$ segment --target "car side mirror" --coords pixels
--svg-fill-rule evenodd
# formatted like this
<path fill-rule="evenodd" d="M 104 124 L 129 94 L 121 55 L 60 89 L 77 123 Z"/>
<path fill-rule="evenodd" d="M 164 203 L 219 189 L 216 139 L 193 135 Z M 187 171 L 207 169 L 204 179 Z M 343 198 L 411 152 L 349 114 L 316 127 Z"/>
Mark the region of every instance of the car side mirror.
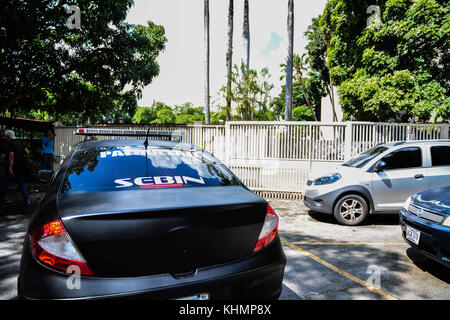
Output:
<path fill-rule="evenodd" d="M 379 172 L 380 172 L 384 171 L 386 167 L 386 163 L 383 161 L 379 161 L 376 165 L 374 169 L 374 171 L 378 173 Z"/>

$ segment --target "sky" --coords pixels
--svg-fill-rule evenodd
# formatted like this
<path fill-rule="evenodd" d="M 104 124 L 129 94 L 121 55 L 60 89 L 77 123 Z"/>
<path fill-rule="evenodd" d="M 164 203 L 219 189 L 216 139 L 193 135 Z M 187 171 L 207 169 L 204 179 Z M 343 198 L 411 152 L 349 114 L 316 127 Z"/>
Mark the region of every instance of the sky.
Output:
<path fill-rule="evenodd" d="M 142 99 L 138 102 L 138 106 L 151 106 L 154 100 L 163 102 L 171 106 L 190 102 L 197 106 L 204 106 L 204 29 L 203 10 L 204 0 L 135 0 L 134 6 L 130 10 L 126 22 L 134 24 L 145 24 L 149 20 L 164 27 L 168 41 L 165 50 L 159 55 L 160 74 L 151 84 L 144 88 Z M 280 93 L 282 81 L 280 79 L 281 71 L 280 64 L 285 63 L 287 54 L 287 22 L 288 0 L 249 0 L 250 14 L 250 68 L 258 70 L 268 66 L 271 76 L 271 81 L 275 86 L 271 93 L 274 97 Z M 221 87 L 226 84 L 226 64 L 228 13 L 228 0 L 210 0 L 210 92 L 212 109 L 222 101 L 218 92 Z M 307 43 L 303 33 L 311 23 L 311 19 L 318 16 L 323 10 L 327 0 L 296 0 L 294 7 L 294 53 L 302 54 Z M 233 64 L 240 64 L 244 54 L 242 31 L 243 17 L 243 0 L 234 0 Z"/>

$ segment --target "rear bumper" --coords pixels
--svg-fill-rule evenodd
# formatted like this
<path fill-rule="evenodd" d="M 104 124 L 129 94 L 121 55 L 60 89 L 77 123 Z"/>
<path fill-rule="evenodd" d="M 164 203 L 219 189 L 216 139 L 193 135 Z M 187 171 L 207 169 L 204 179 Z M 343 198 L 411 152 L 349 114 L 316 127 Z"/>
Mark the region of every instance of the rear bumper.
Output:
<path fill-rule="evenodd" d="M 402 234 L 405 241 L 424 255 L 450 268 L 450 231 L 448 227 L 436 224 L 417 217 L 404 209 L 400 210 L 400 225 L 402 230 Z M 419 245 L 415 245 L 415 244 L 406 239 L 406 227 L 409 226 L 419 231 L 420 231 Z"/>
<path fill-rule="evenodd" d="M 208 292 L 211 300 L 246 299 L 276 299 L 281 293 L 286 259 L 278 235 L 273 243 L 262 251 L 247 258 L 230 263 L 212 267 L 198 269 L 194 276 L 187 278 L 177 279 L 168 274 L 144 277 L 122 278 L 95 278 L 83 277 L 79 278 L 79 286 L 73 289 L 69 289 L 68 282 L 74 287 L 74 278 L 68 275 L 53 271 L 37 262 L 31 254 L 29 243 L 25 240 L 18 283 L 18 296 L 23 299 L 151 299 L 155 300 L 164 299 L 173 299 Z"/>

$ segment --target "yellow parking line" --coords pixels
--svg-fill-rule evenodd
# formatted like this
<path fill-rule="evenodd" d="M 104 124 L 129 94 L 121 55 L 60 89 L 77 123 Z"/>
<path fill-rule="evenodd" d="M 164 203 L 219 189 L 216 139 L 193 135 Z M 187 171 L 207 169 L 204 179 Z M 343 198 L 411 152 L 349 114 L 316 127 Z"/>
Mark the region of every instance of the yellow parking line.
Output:
<path fill-rule="evenodd" d="M 391 246 L 403 245 L 408 246 L 408 244 L 404 243 L 391 243 L 371 242 L 364 242 L 356 243 L 336 242 L 307 242 L 297 241 L 295 242 L 291 242 L 292 244 L 299 245 L 356 245 L 377 245 L 388 246 L 393 245 Z"/>
<path fill-rule="evenodd" d="M 399 299 L 377 288 L 370 285 L 366 282 L 360 279 L 345 271 L 340 269 L 320 258 L 316 256 L 308 251 L 303 249 L 292 243 L 281 238 L 282 243 L 299 252 L 311 259 L 319 263 L 333 271 L 360 285 L 366 288 L 370 291 L 378 294 L 389 300 L 399 300 Z"/>

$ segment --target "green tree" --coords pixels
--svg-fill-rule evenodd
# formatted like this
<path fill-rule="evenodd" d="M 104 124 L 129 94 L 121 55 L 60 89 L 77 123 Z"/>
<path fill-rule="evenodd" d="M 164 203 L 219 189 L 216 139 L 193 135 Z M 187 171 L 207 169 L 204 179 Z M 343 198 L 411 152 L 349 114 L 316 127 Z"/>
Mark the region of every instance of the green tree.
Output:
<path fill-rule="evenodd" d="M 66 12 L 69 6 L 58 1 L 42 1 L 38 0 L 26 1 L 3 0 L 0 15 L 0 49 L 1 53 L 0 66 L 0 112 L 8 110 L 12 113 L 30 109 L 46 111 L 58 120 L 64 115 L 74 114 L 79 119 L 95 121 L 103 121 L 103 116 L 116 108 L 120 108 L 120 113 L 133 114 L 142 91 L 160 72 L 156 59 L 165 46 L 166 40 L 163 27 L 148 21 L 146 26 L 128 24 L 124 22 L 133 0 L 105 1 L 75 0 L 70 3 L 79 7 L 81 16 L 81 29 L 69 29 L 66 23 L 70 15 Z"/>
<path fill-rule="evenodd" d="M 168 112 L 163 112 L 159 114 L 165 118 L 158 120 L 158 112 L 162 110 L 168 109 L 173 112 L 171 107 L 162 102 L 159 101 L 154 103 L 151 107 L 138 107 L 132 118 L 132 123 L 137 124 L 165 123 L 175 123 L 174 118 L 172 122 L 168 121 L 173 119 L 170 115 L 167 118 Z"/>
<path fill-rule="evenodd" d="M 175 121 L 176 124 L 190 124 L 198 122 L 205 122 L 204 108 L 202 107 L 194 107 L 192 103 L 188 102 L 187 102 L 179 106 L 177 105 L 174 107 Z"/>
<path fill-rule="evenodd" d="M 238 115 L 235 118 L 235 120 L 265 120 L 274 118 L 270 110 L 272 104 L 271 91 L 274 87 L 270 82 L 270 76 L 268 68 L 263 68 L 259 71 L 252 69 L 246 69 L 245 65 L 243 62 L 240 67 L 234 64 L 232 76 L 232 86 L 230 92 L 225 85 L 220 89 L 220 93 L 225 97 L 229 95 L 232 101 L 237 104 L 236 110 Z"/>
<path fill-rule="evenodd" d="M 175 115 L 172 110 L 173 109 L 167 108 L 163 108 L 165 109 L 158 110 L 156 114 L 157 118 L 151 123 L 158 124 L 174 124 L 175 122 Z"/>
<path fill-rule="evenodd" d="M 373 2 L 368 0 L 329 0 L 320 19 L 320 29 L 330 31 L 331 37 L 327 54 L 327 63 L 333 83 L 337 84 L 341 105 L 346 119 L 377 121 L 406 121 L 413 119 L 420 121 L 450 119 L 450 2 L 442 0 L 390 0 L 378 1 L 381 14 L 381 24 L 368 25 L 369 17 L 365 10 Z"/>
<path fill-rule="evenodd" d="M 293 59 L 293 85 L 292 89 L 293 101 L 293 108 L 302 106 L 306 106 L 310 109 L 301 118 L 306 121 L 317 121 L 320 117 L 321 98 L 324 94 L 320 80 L 315 72 L 309 70 L 307 61 L 309 57 L 305 54 L 301 56 L 294 54 Z M 280 95 L 273 100 L 273 107 L 277 118 L 284 117 L 285 107 L 286 86 L 283 85 Z M 281 63 L 282 73 L 280 80 L 286 78 L 286 65 Z M 300 119 L 299 112 L 304 109 L 297 109 L 297 119 Z M 292 118 L 294 121 L 294 116 Z"/>
<path fill-rule="evenodd" d="M 157 117 L 157 112 L 158 111 L 153 108 L 149 107 L 138 107 L 132 119 L 132 123 L 137 124 L 149 124 L 153 122 Z"/>
<path fill-rule="evenodd" d="M 314 119 L 314 115 L 310 108 L 308 106 L 304 105 L 300 106 L 294 107 L 293 111 L 292 120 L 295 121 L 310 121 Z"/>
<path fill-rule="evenodd" d="M 223 124 L 224 122 L 232 120 L 231 109 L 230 112 L 230 116 L 229 120 L 228 119 L 227 111 L 226 106 L 222 108 L 220 108 L 217 112 L 213 112 L 212 115 L 211 120 L 211 124 Z"/>
<path fill-rule="evenodd" d="M 311 91 L 314 92 L 313 96 L 320 97 L 327 95 L 331 103 L 334 121 L 337 121 L 336 108 L 336 103 L 334 100 L 334 89 L 327 64 L 328 59 L 327 54 L 331 37 L 328 29 L 320 25 L 320 16 L 317 18 L 313 18 L 312 23 L 304 34 L 308 38 L 308 43 L 305 48 L 308 56 L 307 60 L 310 67 L 308 74 L 311 80 Z M 316 112 L 317 118 L 319 118 L 317 110 Z M 320 107 L 315 109 L 320 110 Z"/>

